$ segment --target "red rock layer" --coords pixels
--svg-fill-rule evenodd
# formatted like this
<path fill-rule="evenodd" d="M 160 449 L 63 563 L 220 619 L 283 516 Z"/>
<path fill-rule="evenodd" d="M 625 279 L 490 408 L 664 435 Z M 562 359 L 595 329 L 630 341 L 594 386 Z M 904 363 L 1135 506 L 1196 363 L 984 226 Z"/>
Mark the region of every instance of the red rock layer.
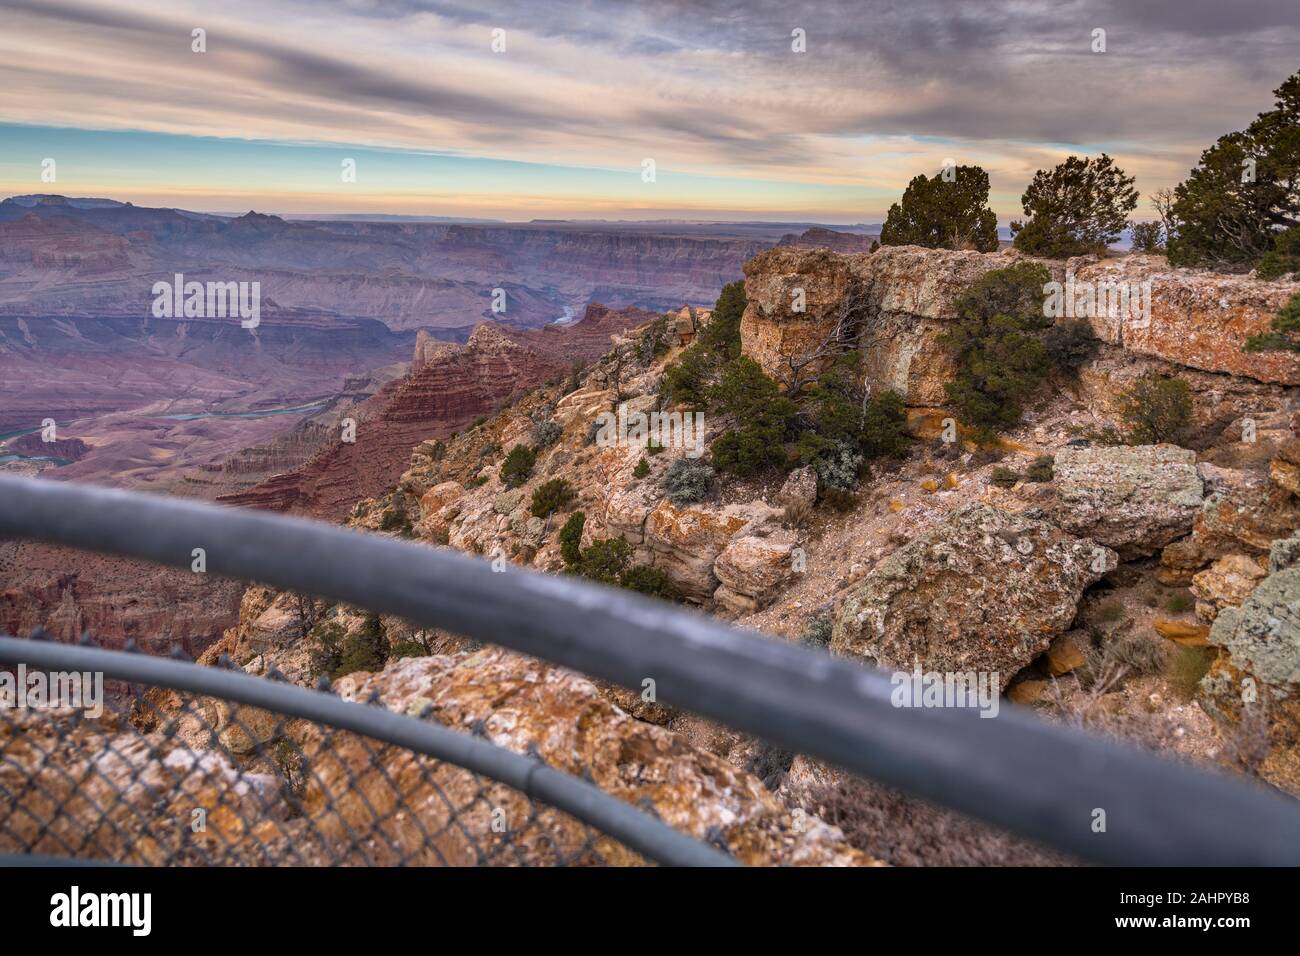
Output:
<path fill-rule="evenodd" d="M 634 308 L 615 311 L 592 303 L 581 320 L 571 325 L 521 332 L 486 323 L 477 327 L 465 346 L 438 344 L 424 337 L 419 341 L 411 373 L 385 387 L 358 416 L 355 443 L 333 442 L 301 466 L 239 493 L 218 497 L 222 503 L 336 519 L 343 517 L 358 500 L 377 495 L 393 486 L 410 461 L 411 448 L 425 440 L 444 437 L 509 402 L 515 396 L 567 372 L 576 361 L 591 361 L 610 349 L 610 336 L 653 319 L 655 314 Z"/>

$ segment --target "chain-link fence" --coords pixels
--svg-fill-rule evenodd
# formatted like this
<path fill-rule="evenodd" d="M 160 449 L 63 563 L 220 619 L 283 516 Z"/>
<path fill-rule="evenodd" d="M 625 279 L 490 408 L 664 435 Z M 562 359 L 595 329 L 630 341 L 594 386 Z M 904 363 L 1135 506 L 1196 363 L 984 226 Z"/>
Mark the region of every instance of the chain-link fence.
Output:
<path fill-rule="evenodd" d="M 678 863 L 728 863 L 728 856 L 671 831 L 654 819 L 575 779 L 560 780 L 561 803 L 618 833 L 621 824 L 642 853 L 601 829 L 529 794 L 556 773 L 538 760 L 495 748 L 478 728 L 478 739 L 464 739 L 415 715 L 391 714 L 375 698 L 361 704 L 292 686 L 274 671 L 266 678 L 90 649 L 6 640 L 5 657 L 73 667 L 58 674 L 87 675 L 109 655 L 118 677 L 147 676 L 152 665 L 163 664 L 172 680 L 123 684 L 108 706 L 34 708 L 0 707 L 0 854 L 155 865 L 634 865 L 659 860 Z M 502 776 L 523 782 L 524 789 L 421 750 L 448 755 L 474 753 Z M 241 703 L 251 688 L 267 701 L 282 698 L 289 713 Z M 231 696 L 213 696 L 170 687 L 165 684 L 209 684 Z M 331 713 L 342 726 L 374 726 L 372 734 L 352 732 L 325 720 Z M 314 719 L 300 715 L 316 704 Z"/>

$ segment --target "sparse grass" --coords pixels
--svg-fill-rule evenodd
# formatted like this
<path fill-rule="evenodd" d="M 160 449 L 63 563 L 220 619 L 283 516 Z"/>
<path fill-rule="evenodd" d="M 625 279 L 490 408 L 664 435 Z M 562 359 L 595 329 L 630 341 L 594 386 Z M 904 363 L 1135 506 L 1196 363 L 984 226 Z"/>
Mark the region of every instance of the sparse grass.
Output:
<path fill-rule="evenodd" d="M 1164 668 L 1167 649 L 1162 642 L 1139 633 L 1120 633 L 1107 636 L 1094 629 L 1093 633 L 1094 645 L 1088 653 L 1085 665 L 1078 672 L 1081 683 L 1099 696 L 1122 683 L 1128 676 L 1157 674 Z"/>
<path fill-rule="evenodd" d="M 1030 482 L 1043 483 L 1052 481 L 1054 477 L 1054 458 L 1050 455 L 1042 455 L 1035 458 L 1025 471 L 1025 479 Z"/>
<path fill-rule="evenodd" d="M 1144 675 L 1157 673 L 1163 667 L 1168 653 L 1164 643 L 1141 633 L 1127 633 L 1114 636 L 1103 645 L 1103 655 L 1110 660 L 1127 668 L 1129 672 Z"/>
<path fill-rule="evenodd" d="M 1200 682 L 1207 672 L 1212 661 L 1211 654 L 1204 648 L 1178 646 L 1167 655 L 1163 675 L 1175 695 L 1184 700 L 1190 700 L 1195 696 Z"/>
<path fill-rule="evenodd" d="M 1116 600 L 1111 600 L 1098 606 L 1094 615 L 1094 620 L 1103 624 L 1115 624 L 1123 619 L 1125 610 L 1123 604 Z"/>
<path fill-rule="evenodd" d="M 1169 596 L 1165 603 L 1165 609 L 1171 613 L 1183 613 L 1187 611 L 1192 607 L 1194 602 L 1190 596 L 1184 592 L 1179 592 Z"/>

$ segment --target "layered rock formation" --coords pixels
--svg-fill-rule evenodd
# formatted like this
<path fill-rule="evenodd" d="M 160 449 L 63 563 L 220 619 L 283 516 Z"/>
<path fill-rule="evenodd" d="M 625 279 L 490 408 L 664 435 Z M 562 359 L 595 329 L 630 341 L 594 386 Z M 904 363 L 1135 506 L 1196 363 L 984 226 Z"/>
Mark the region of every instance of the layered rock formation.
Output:
<path fill-rule="evenodd" d="M 1085 260 L 1071 260 L 1067 265 L 1079 283 L 1139 285 L 1150 282 L 1150 317 L 1104 313 L 1100 308 L 1089 318 L 1095 335 L 1102 340 L 1140 355 L 1146 355 L 1205 371 L 1231 374 L 1259 381 L 1292 385 L 1300 384 L 1300 364 L 1292 352 L 1245 353 L 1242 348 L 1248 337 L 1268 332 L 1271 321 L 1292 296 L 1300 292 L 1300 282 L 1264 281 L 1250 277 L 1170 268 L 1162 257 L 1134 256 L 1088 264 Z"/>
<path fill-rule="evenodd" d="M 332 221 L 295 222 L 253 212 L 232 218 L 137 206 L 107 200 L 83 201 L 51 195 L 0 201 L 0 288 L 0 311 L 24 311 L 29 314 L 144 315 L 152 282 L 182 271 L 200 278 L 260 280 L 263 294 L 288 308 L 379 320 L 394 331 L 427 328 L 467 330 L 482 320 L 500 320 L 518 328 L 539 328 L 594 301 L 661 309 L 686 303 L 711 304 L 721 286 L 737 277 L 744 260 L 781 239 L 780 226 L 737 228 L 711 224 L 366 222 Z M 505 313 L 494 312 L 493 289 L 505 291 Z M 76 279 L 94 274 L 93 289 Z"/>
<path fill-rule="evenodd" d="M 393 485 L 409 462 L 411 448 L 427 439 L 443 437 L 493 411 L 528 389 L 569 372 L 575 362 L 589 361 L 609 350 L 609 335 L 635 327 L 653 317 L 640 309 L 614 311 L 595 303 L 578 323 L 522 333 L 487 323 L 477 326 L 466 345 L 434 344 L 428 337 L 419 340 L 411 373 L 389 384 L 358 413 L 355 442 L 335 441 L 302 465 L 242 492 L 218 498 L 224 503 L 340 519 L 359 500 L 379 494 Z"/>
<path fill-rule="evenodd" d="M 100 646 L 119 648 L 134 640 L 142 650 L 165 655 L 174 645 L 195 656 L 235 622 L 242 583 L 207 575 L 39 543 L 0 540 L 0 633 L 22 636 L 41 628 L 56 639 L 70 643 L 89 631 Z"/>
<path fill-rule="evenodd" d="M 954 303 L 982 274 L 1026 259 L 1014 250 L 990 253 L 885 246 L 872 255 L 842 255 L 825 250 L 782 246 L 753 257 L 745 266 L 748 305 L 741 325 L 745 352 L 778 380 L 789 368 L 791 358 L 812 353 L 836 328 L 847 308 L 854 313 L 854 328 L 872 387 L 896 389 L 910 406 L 934 406 L 946 402 L 943 384 L 952 377 L 949 359 L 936 340 L 955 318 Z M 1042 263 L 1057 283 L 1073 279 L 1072 289 L 1095 288 L 1104 284 L 1122 284 L 1137 290 L 1135 302 L 1142 302 L 1142 284 L 1149 283 L 1150 315 L 1120 316 L 1118 310 L 1096 305 L 1088 314 L 1097 338 L 1133 353 L 1208 372 L 1229 374 L 1268 383 L 1300 385 L 1300 360 L 1292 353 L 1245 354 L 1241 349 L 1249 336 L 1265 333 L 1280 307 L 1300 290 L 1300 282 L 1272 282 L 1167 267 L 1162 258 L 1131 256 L 1098 262 L 1092 257 Z"/>

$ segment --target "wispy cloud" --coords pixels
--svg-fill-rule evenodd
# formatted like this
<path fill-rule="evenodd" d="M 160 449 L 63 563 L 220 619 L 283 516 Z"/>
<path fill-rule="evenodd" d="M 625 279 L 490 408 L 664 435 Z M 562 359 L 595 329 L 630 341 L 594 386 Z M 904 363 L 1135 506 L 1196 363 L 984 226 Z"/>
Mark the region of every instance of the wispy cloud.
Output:
<path fill-rule="evenodd" d="M 1244 124 L 1270 101 L 1269 90 L 1300 65 L 1300 33 L 1292 0 L 1221 3 L 1216 0 L 1043 0 L 823 2 L 687 0 L 630 4 L 608 0 L 476 0 L 472 3 L 404 0 L 137 0 L 129 10 L 87 0 L 0 0 L 6 27 L 0 38 L 1 121 L 301 143 L 350 144 L 629 172 L 623 206 L 638 209 L 680 205 L 681 195 L 641 188 L 634 174 L 644 157 L 654 157 L 666 186 L 674 175 L 728 179 L 749 187 L 724 191 L 742 210 L 787 210 L 807 198 L 796 186 L 833 186 L 851 218 L 877 218 L 913 174 L 936 169 L 945 157 L 987 165 L 993 181 L 995 206 L 1004 219 L 1017 214 L 1016 199 L 1033 170 L 1074 150 L 1108 150 L 1136 175 L 1145 191 L 1176 182 L 1215 136 Z M 191 53 L 190 32 L 206 29 L 208 53 Z M 1091 52 L 1092 30 L 1106 30 L 1107 52 Z M 791 50 L 794 29 L 806 31 L 807 53 Z M 492 52 L 493 30 L 505 30 L 506 51 Z M 409 197 L 409 184 L 394 181 L 386 195 Z"/>

